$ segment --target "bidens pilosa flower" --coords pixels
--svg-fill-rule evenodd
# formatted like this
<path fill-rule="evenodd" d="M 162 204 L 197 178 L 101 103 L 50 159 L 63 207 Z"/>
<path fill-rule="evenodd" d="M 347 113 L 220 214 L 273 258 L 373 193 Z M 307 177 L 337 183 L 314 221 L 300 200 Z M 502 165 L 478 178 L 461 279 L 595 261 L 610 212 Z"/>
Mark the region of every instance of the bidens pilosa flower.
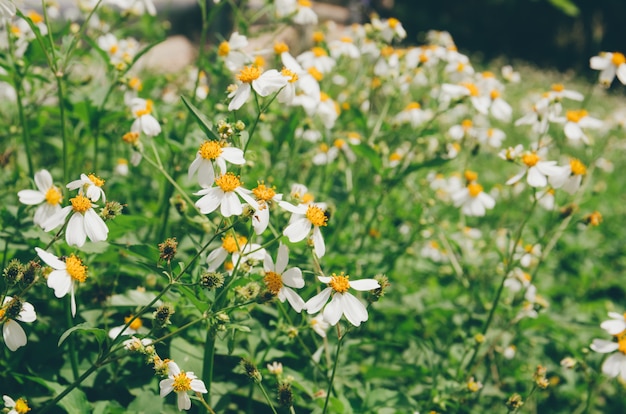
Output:
<path fill-rule="evenodd" d="M 173 391 L 177 393 L 177 405 L 179 410 L 189 410 L 191 407 L 191 401 L 187 393 L 189 391 L 193 391 L 197 393 L 206 393 L 208 392 L 203 381 L 197 378 L 193 372 L 189 372 L 181 371 L 177 364 L 173 361 L 169 361 L 167 365 L 169 372 L 168 378 L 161 380 L 159 384 L 160 390 L 160 396 L 164 397 Z"/>
<path fill-rule="evenodd" d="M 612 378 L 619 377 L 626 382 L 626 328 L 626 316 L 621 316 L 616 313 L 612 312 L 608 314 L 612 319 L 608 321 L 604 321 L 600 326 L 608 333 L 614 336 L 614 340 L 610 341 L 602 339 L 594 339 L 590 347 L 594 351 L 600 353 L 613 353 L 602 363 L 602 372 L 606 375 Z"/>
<path fill-rule="evenodd" d="M 57 298 L 61 298 L 70 292 L 71 300 L 71 311 L 73 317 L 76 313 L 75 291 L 76 289 L 75 283 L 83 283 L 87 277 L 87 267 L 83 264 L 82 260 L 73 254 L 62 260 L 54 255 L 37 247 L 35 249 L 38 255 L 48 266 L 52 267 L 53 271 L 48 275 L 47 282 L 48 287 L 54 289 L 54 293 Z"/>
<path fill-rule="evenodd" d="M 157 136 L 161 131 L 161 127 L 159 123 L 152 114 L 153 108 L 153 101 L 149 99 L 133 98 L 130 102 L 131 111 L 135 119 L 131 127 L 131 132 L 140 132 L 148 136 Z"/>
<path fill-rule="evenodd" d="M 600 70 L 599 80 L 601 84 L 608 87 L 612 82 L 616 75 L 622 84 L 626 85 L 626 58 L 624 54 L 619 52 L 602 52 L 597 56 L 590 58 L 590 67 L 595 70 Z"/>
<path fill-rule="evenodd" d="M 352 325 L 357 326 L 369 319 L 365 306 L 353 295 L 348 290 L 351 288 L 360 291 L 369 291 L 380 287 L 379 282 L 374 279 L 364 279 L 353 281 L 349 281 L 349 276 L 342 273 L 339 276 L 333 273 L 330 277 L 324 276 L 318 276 L 318 279 L 323 283 L 329 284 L 327 288 L 306 302 L 305 308 L 309 314 L 317 313 L 323 308 L 332 294 L 332 299 L 325 307 L 323 313 L 323 318 L 331 325 L 335 326 L 343 314 Z"/>
<path fill-rule="evenodd" d="M 254 209 L 258 209 L 258 204 L 251 195 L 251 190 L 243 188 L 239 177 L 229 172 L 216 178 L 214 187 L 205 188 L 193 194 L 202 196 L 195 204 L 200 210 L 202 214 L 208 214 L 214 211 L 219 207 L 221 214 L 225 217 L 229 217 L 233 215 L 241 215 L 243 212 L 243 206 L 239 198 L 240 197 L 253 207 Z"/>
<path fill-rule="evenodd" d="M 312 230 L 311 240 L 314 247 L 315 254 L 320 258 L 325 255 L 325 244 L 319 227 L 327 225 L 328 218 L 326 214 L 327 207 L 325 203 L 320 203 L 300 204 L 296 206 L 286 202 L 282 202 L 278 204 L 286 210 L 292 213 L 288 226 L 284 229 L 283 234 L 288 237 L 290 242 L 296 243 L 306 238 Z"/>
<path fill-rule="evenodd" d="M 237 86 L 236 90 L 228 96 L 232 98 L 227 110 L 232 111 L 241 108 L 245 102 L 249 99 L 252 89 L 261 97 L 265 97 L 277 91 L 286 86 L 288 82 L 288 78 L 276 70 L 272 69 L 265 72 L 257 66 L 251 65 L 243 68 L 237 76 L 237 78 L 240 82 Z"/>
<path fill-rule="evenodd" d="M 32 304 L 10 296 L 5 296 L 0 311 L 0 324 L 2 324 L 2 330 L 4 342 L 9 350 L 14 351 L 20 347 L 26 345 L 27 341 L 26 335 L 22 327 L 15 321 L 30 323 L 36 321 L 36 314 Z"/>
<path fill-rule="evenodd" d="M 74 190 L 78 189 L 80 194 L 85 194 L 91 201 L 96 202 L 101 198 L 104 203 L 106 201 L 106 197 L 102 187 L 105 181 L 98 177 L 93 174 L 85 175 L 87 174 L 81 174 L 80 179 L 70 182 L 65 186 L 70 190 Z"/>
<path fill-rule="evenodd" d="M 208 187 L 212 186 L 215 180 L 215 175 L 214 164 L 216 164 L 223 176 L 227 171 L 226 162 L 237 165 L 243 165 L 245 162 L 244 154 L 241 149 L 233 147 L 229 147 L 224 143 L 212 140 L 207 140 L 201 144 L 197 153 L 196 157 L 189 167 L 188 172 L 188 178 L 190 179 L 197 173 L 198 184 L 203 187 Z"/>
<path fill-rule="evenodd" d="M 451 195 L 451 197 L 456 207 L 461 207 L 462 213 L 468 216 L 484 216 L 486 209 L 492 209 L 495 205 L 495 200 L 488 194 L 483 191 L 483 187 L 476 182 L 477 174 L 471 171 L 466 171 L 465 175 L 468 182 L 467 186 L 460 189 Z"/>
<path fill-rule="evenodd" d="M 11 409 L 6 414 L 24 414 L 28 413 L 31 409 L 28 405 L 26 400 L 24 398 L 20 398 L 16 401 L 7 395 L 3 395 L 3 399 L 5 408 Z"/>
<path fill-rule="evenodd" d="M 278 254 L 275 264 L 270 255 L 266 254 L 264 260 L 264 273 L 265 271 L 264 281 L 269 291 L 274 295 L 276 295 L 281 302 L 288 301 L 295 311 L 299 313 L 303 309 L 305 302 L 292 288 L 300 288 L 304 287 L 304 280 L 302 276 L 302 271 L 297 267 L 286 269 L 289 258 L 289 251 L 287 247 L 281 243 L 278 249 Z"/>
<path fill-rule="evenodd" d="M 43 223 L 51 217 L 58 213 L 61 209 L 60 203 L 63 197 L 60 189 L 53 184 L 53 180 L 51 174 L 46 170 L 41 170 L 35 173 L 34 180 L 38 190 L 22 190 L 18 192 L 19 201 L 24 204 L 29 205 L 39 205 L 35 212 L 33 222 L 43 228 Z"/>

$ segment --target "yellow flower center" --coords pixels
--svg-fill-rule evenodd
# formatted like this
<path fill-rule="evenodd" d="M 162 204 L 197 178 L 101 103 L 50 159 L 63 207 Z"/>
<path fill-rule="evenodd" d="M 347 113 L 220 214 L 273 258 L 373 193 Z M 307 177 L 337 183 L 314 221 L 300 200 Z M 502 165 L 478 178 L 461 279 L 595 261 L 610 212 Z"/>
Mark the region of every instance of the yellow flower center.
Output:
<path fill-rule="evenodd" d="M 310 8 L 312 5 L 310 0 L 298 0 L 298 5 L 302 7 L 305 7 Z"/>
<path fill-rule="evenodd" d="M 0 309 L 0 321 L 4 322 L 3 319 L 4 318 L 6 313 L 6 309 L 5 308 L 1 308 L 3 309 Z"/>
<path fill-rule="evenodd" d="M 381 48 L 380 52 L 383 57 L 387 57 L 391 56 L 394 52 L 394 48 L 391 46 L 386 46 L 382 48 Z"/>
<path fill-rule="evenodd" d="M 471 183 L 467 186 L 470 196 L 472 197 L 476 197 L 481 193 L 483 192 L 483 188 L 480 184 L 476 183 Z"/>
<path fill-rule="evenodd" d="M 552 91 L 558 92 L 562 92 L 564 89 L 564 85 L 562 84 L 553 84 L 551 87 Z"/>
<path fill-rule="evenodd" d="M 410 102 L 405 108 L 405 110 L 413 110 L 420 109 L 421 107 L 421 105 L 417 102 Z"/>
<path fill-rule="evenodd" d="M 302 203 L 306 204 L 310 203 L 314 201 L 314 196 L 310 193 L 305 193 L 302 197 Z"/>
<path fill-rule="evenodd" d="M 348 290 L 350 286 L 349 281 L 349 276 L 342 273 L 339 276 L 333 273 L 330 280 L 329 285 L 335 292 L 340 293 L 344 293 Z"/>
<path fill-rule="evenodd" d="M 576 159 L 571 159 L 570 161 L 570 165 L 571 171 L 573 175 L 585 175 L 586 173 L 586 167 L 580 160 Z"/>
<path fill-rule="evenodd" d="M 494 89 L 494 90 L 491 91 L 490 94 L 491 99 L 494 100 L 500 97 L 500 93 L 499 91 Z"/>
<path fill-rule="evenodd" d="M 189 378 L 183 370 L 178 375 L 173 376 L 173 382 L 172 387 L 175 392 L 186 392 L 191 390 L 191 378 Z"/>
<path fill-rule="evenodd" d="M 328 218 L 327 217 L 322 209 L 313 205 L 309 205 L 306 213 L 306 217 L 313 225 L 318 227 L 327 225 Z"/>
<path fill-rule="evenodd" d="M 459 62 L 457 65 L 457 70 L 458 72 L 462 72 L 464 70 L 465 66 L 462 62 Z"/>
<path fill-rule="evenodd" d="M 72 279 L 81 283 L 85 281 L 87 277 L 87 266 L 83 265 L 81 259 L 72 254 L 65 259 L 66 270 Z"/>
<path fill-rule="evenodd" d="M 215 179 L 216 184 L 225 192 L 232 192 L 242 184 L 238 177 L 231 173 L 227 173 Z"/>
<path fill-rule="evenodd" d="M 209 160 L 214 160 L 220 156 L 223 150 L 223 145 L 216 141 L 212 141 L 206 140 L 199 148 L 199 153 L 202 158 Z"/>
<path fill-rule="evenodd" d="M 141 91 L 143 87 L 142 83 L 140 79 L 136 77 L 133 77 L 129 80 L 128 85 L 131 89 L 138 91 Z"/>
<path fill-rule="evenodd" d="M 257 55 L 254 60 L 253 65 L 259 68 L 263 68 L 264 67 L 266 62 L 264 57 L 260 55 Z"/>
<path fill-rule="evenodd" d="M 468 82 L 460 84 L 463 86 L 469 91 L 470 96 L 474 97 L 479 95 L 479 91 L 477 86 L 475 84 Z"/>
<path fill-rule="evenodd" d="M 327 54 L 326 50 L 320 47 L 314 47 L 310 50 L 313 52 L 314 56 L 319 57 L 327 56 Z"/>
<path fill-rule="evenodd" d="M 521 156 L 522 161 L 526 166 L 531 167 L 535 166 L 540 160 L 540 158 L 536 153 L 532 152 L 533 153 L 527 153 Z"/>
<path fill-rule="evenodd" d="M 623 53 L 618 52 L 614 52 L 612 56 L 612 62 L 615 66 L 619 66 L 626 63 L 626 58 Z"/>
<path fill-rule="evenodd" d="M 135 330 L 135 331 L 142 327 L 144 325 L 143 324 L 140 318 L 136 318 L 130 323 L 129 328 Z M 126 317 L 125 316 L 124 323 L 127 324 L 131 321 L 131 319 L 134 317 L 131 315 Z"/>
<path fill-rule="evenodd" d="M 344 43 L 353 43 L 353 39 L 352 38 L 347 36 L 344 36 L 340 38 L 340 41 Z"/>
<path fill-rule="evenodd" d="M 253 194 L 254 194 L 257 200 L 268 201 L 272 200 L 272 198 L 276 195 L 275 191 L 273 187 L 267 187 L 264 183 L 260 183 L 257 187 L 252 190 Z"/>
<path fill-rule="evenodd" d="M 391 161 L 400 161 L 402 159 L 402 155 L 397 152 L 393 152 L 395 153 L 390 154 L 389 159 Z"/>
<path fill-rule="evenodd" d="M 568 121 L 572 122 L 577 123 L 584 117 L 588 115 L 587 111 L 583 109 L 579 110 L 570 110 L 566 112 L 566 117 Z"/>
<path fill-rule="evenodd" d="M 222 41 L 224 42 L 221 42 L 218 48 L 218 55 L 223 57 L 228 55 L 230 51 L 230 46 L 228 42 L 226 41 Z"/>
<path fill-rule="evenodd" d="M 105 180 L 102 179 L 93 174 L 89 174 L 88 177 L 96 187 L 101 187 L 104 185 L 105 181 Z"/>
<path fill-rule="evenodd" d="M 323 75 L 318 69 L 313 66 L 311 66 L 307 71 L 313 78 L 319 82 L 320 81 L 323 79 Z"/>
<path fill-rule="evenodd" d="M 618 342 L 618 351 L 624 354 L 626 354 L 626 331 L 623 332 L 617 336 Z"/>
<path fill-rule="evenodd" d="M 245 66 L 236 77 L 242 82 L 245 83 L 250 83 L 255 80 L 259 78 L 262 72 L 261 68 L 254 66 Z"/>
<path fill-rule="evenodd" d="M 59 189 L 58 188 L 53 186 L 46 191 L 45 198 L 46 202 L 51 205 L 58 205 L 62 199 L 62 195 Z"/>
<path fill-rule="evenodd" d="M 247 242 L 247 238 L 243 236 L 239 236 L 238 235 L 236 239 L 233 235 L 228 235 L 222 239 L 222 246 L 227 252 L 231 254 L 236 252 L 240 250 Z"/>
<path fill-rule="evenodd" d="M 327 93 L 323 92 L 321 92 L 320 95 L 320 100 L 323 102 L 329 101 L 330 97 Z"/>
<path fill-rule="evenodd" d="M 482 72 L 482 76 L 483 78 L 487 78 L 491 79 L 495 78 L 495 74 L 493 72 L 489 71 L 484 71 L 486 72 Z"/>
<path fill-rule="evenodd" d="M 27 14 L 28 18 L 30 18 L 33 23 L 36 24 L 42 23 L 44 20 L 43 16 L 38 13 L 34 11 L 29 11 Z"/>
<path fill-rule="evenodd" d="M 586 219 L 588 223 L 589 224 L 593 226 L 599 226 L 603 219 L 602 215 L 599 211 L 594 211 L 588 215 Z"/>
<path fill-rule="evenodd" d="M 282 287 L 283 286 L 282 279 L 280 274 L 273 272 L 269 271 L 265 272 L 264 281 L 268 289 L 272 294 L 277 295 Z"/>
<path fill-rule="evenodd" d="M 330 148 L 329 147 L 326 143 L 321 143 L 319 146 L 320 151 L 324 153 L 326 153 L 328 152 Z"/>
<path fill-rule="evenodd" d="M 334 146 L 335 147 L 339 149 L 343 148 L 346 144 L 345 140 L 341 139 L 336 139 L 333 144 Z"/>
<path fill-rule="evenodd" d="M 423 53 L 419 55 L 419 59 L 421 63 L 424 63 L 428 62 L 429 58 L 425 53 Z"/>
<path fill-rule="evenodd" d="M 390 18 L 389 17 L 388 22 L 389 27 L 393 29 L 400 23 L 398 19 L 394 18 Z"/>
<path fill-rule="evenodd" d="M 116 54 L 119 48 L 117 44 L 113 44 L 109 49 L 109 53 L 112 55 Z"/>
<path fill-rule="evenodd" d="M 318 43 L 324 41 L 325 37 L 324 33 L 319 31 L 315 31 L 312 35 L 312 38 L 313 42 Z"/>
<path fill-rule="evenodd" d="M 19 414 L 25 414 L 32 409 L 28 406 L 26 399 L 20 398 L 15 402 L 15 406 L 12 408 Z"/>
<path fill-rule="evenodd" d="M 128 132 L 122 136 L 122 140 L 127 143 L 132 144 L 136 144 L 138 143 L 140 134 L 137 132 Z"/>
<path fill-rule="evenodd" d="M 151 114 L 153 107 L 153 101 L 149 99 L 147 99 L 145 103 L 145 108 L 137 110 L 135 113 L 136 117 L 140 117 L 146 115 Z"/>
<path fill-rule="evenodd" d="M 478 176 L 479 175 L 475 172 L 470 170 L 466 170 L 464 173 L 465 179 L 469 182 L 477 180 Z"/>
<path fill-rule="evenodd" d="M 289 49 L 288 45 L 284 42 L 278 42 L 274 44 L 274 50 L 275 54 L 279 55 L 285 52 L 287 52 L 290 50 Z"/>
<path fill-rule="evenodd" d="M 85 214 L 84 213 L 91 208 L 92 205 L 90 200 L 86 197 L 80 194 L 75 197 L 71 199 L 70 200 L 70 201 L 72 205 L 73 211 L 81 213 Z"/>
<path fill-rule="evenodd" d="M 286 68 L 283 68 L 281 72 L 282 75 L 288 78 L 288 82 L 291 83 L 293 83 L 297 81 L 298 79 L 298 75 L 292 71 Z"/>
<path fill-rule="evenodd" d="M 462 121 L 461 125 L 463 129 L 463 130 L 467 131 L 468 130 L 473 126 L 473 122 L 471 120 L 467 119 L 466 119 Z"/>

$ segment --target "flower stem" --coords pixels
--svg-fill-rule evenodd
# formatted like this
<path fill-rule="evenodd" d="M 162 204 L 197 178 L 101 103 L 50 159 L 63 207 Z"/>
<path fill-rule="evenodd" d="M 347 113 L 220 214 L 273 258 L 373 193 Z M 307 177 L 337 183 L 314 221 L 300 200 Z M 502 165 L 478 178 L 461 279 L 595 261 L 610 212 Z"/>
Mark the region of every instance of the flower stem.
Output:
<path fill-rule="evenodd" d="M 336 370 L 338 365 L 339 355 L 344 338 L 346 338 L 347 330 L 342 337 L 341 335 L 338 340 L 336 353 L 335 354 L 335 360 L 333 366 L 331 375 L 327 390 L 326 397 L 322 413 L 324 414 L 327 412 L 330 395 L 332 391 Z"/>

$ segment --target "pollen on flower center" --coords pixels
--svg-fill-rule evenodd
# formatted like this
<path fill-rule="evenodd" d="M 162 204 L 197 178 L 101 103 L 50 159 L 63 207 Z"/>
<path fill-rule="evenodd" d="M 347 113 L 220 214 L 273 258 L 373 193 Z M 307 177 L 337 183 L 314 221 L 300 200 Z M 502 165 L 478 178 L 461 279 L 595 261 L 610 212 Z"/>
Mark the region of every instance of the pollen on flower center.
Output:
<path fill-rule="evenodd" d="M 394 28 L 400 23 L 398 19 L 392 17 L 388 19 L 388 23 L 389 27 L 393 29 Z"/>
<path fill-rule="evenodd" d="M 500 97 L 500 93 L 499 91 L 494 89 L 494 90 L 491 91 L 490 94 L 491 99 L 494 100 Z"/>
<path fill-rule="evenodd" d="M 229 54 L 230 50 L 230 46 L 228 42 L 226 41 L 222 41 L 224 42 L 221 42 L 218 48 L 218 55 L 221 56 L 226 56 Z"/>
<path fill-rule="evenodd" d="M 483 192 L 483 187 L 479 184 L 475 183 L 471 183 L 467 186 L 469 193 L 469 195 L 472 197 L 476 197 L 481 193 Z"/>
<path fill-rule="evenodd" d="M 245 83 L 250 83 L 255 80 L 259 78 L 262 72 L 261 68 L 254 66 L 245 66 L 236 77 L 242 82 Z"/>
<path fill-rule="evenodd" d="M 405 110 L 411 110 L 420 109 L 421 107 L 421 105 L 417 102 L 410 102 L 405 108 Z"/>
<path fill-rule="evenodd" d="M 92 207 L 91 201 L 86 197 L 80 194 L 75 197 L 69 200 L 71 201 L 72 207 L 75 212 L 83 213 L 83 214 Z"/>
<path fill-rule="evenodd" d="M 587 111 L 583 109 L 579 110 L 571 110 L 566 112 L 566 117 L 568 121 L 572 122 L 577 123 L 584 117 L 588 115 Z"/>
<path fill-rule="evenodd" d="M 130 329 L 137 330 L 143 326 L 143 324 L 140 318 L 133 319 L 129 326 Z M 133 317 L 132 315 L 129 316 L 125 317 L 124 321 L 126 325 L 127 324 L 130 322 Z"/>
<path fill-rule="evenodd" d="M 522 161 L 526 166 L 531 167 L 535 166 L 540 160 L 540 158 L 537 154 L 533 152 L 534 153 L 527 153 L 521 156 L 522 160 Z"/>
<path fill-rule="evenodd" d="M 88 177 L 93 183 L 95 185 L 98 187 L 102 187 L 104 185 L 105 181 L 105 180 L 102 179 L 93 174 L 89 174 Z"/>
<path fill-rule="evenodd" d="M 318 227 L 322 226 L 326 226 L 328 218 L 327 217 L 322 209 L 314 205 L 310 205 L 307 210 L 306 217 L 313 225 Z"/>
<path fill-rule="evenodd" d="M 173 381 L 172 387 L 175 392 L 186 392 L 191 390 L 191 380 L 184 371 L 183 371 L 173 377 Z"/>
<path fill-rule="evenodd" d="M 576 159 L 571 159 L 570 161 L 570 165 L 571 171 L 573 175 L 585 175 L 586 173 L 586 167 L 580 160 Z"/>
<path fill-rule="evenodd" d="M 225 192 L 231 192 L 242 185 L 242 184 L 238 177 L 231 173 L 227 173 L 215 179 L 216 184 Z"/>
<path fill-rule="evenodd" d="M 293 83 L 297 81 L 298 79 L 298 75 L 292 71 L 286 68 L 284 68 L 281 70 L 281 74 L 287 78 L 289 83 Z"/>
<path fill-rule="evenodd" d="M 625 63 L 626 63 L 626 59 L 625 55 L 619 52 L 614 52 L 612 56 L 612 62 L 615 66 L 619 66 Z"/>
<path fill-rule="evenodd" d="M 327 54 L 326 50 L 320 47 L 314 47 L 310 50 L 313 52 L 314 56 L 318 57 L 327 56 Z"/>
<path fill-rule="evenodd" d="M 306 7 L 310 8 L 312 5 L 310 0 L 298 0 L 298 5 L 300 5 L 302 7 Z"/>
<path fill-rule="evenodd" d="M 623 332 L 617 335 L 618 343 L 618 351 L 624 354 L 626 354 L 626 331 Z"/>
<path fill-rule="evenodd" d="M 346 143 L 345 140 L 341 139 L 337 139 L 333 142 L 333 146 L 340 149 L 344 147 Z"/>
<path fill-rule="evenodd" d="M 281 275 L 274 272 L 268 271 L 265 272 L 264 281 L 268 289 L 272 294 L 277 295 L 282 287 L 283 285 Z"/>
<path fill-rule="evenodd" d="M 467 131 L 468 130 L 473 126 L 473 122 L 471 120 L 467 119 L 466 119 L 461 122 L 461 127 L 462 125 L 463 130 Z"/>
<path fill-rule="evenodd" d="M 23 398 L 19 398 L 16 402 L 15 400 L 15 406 L 12 408 L 19 414 L 25 414 L 32 409 L 27 405 L 27 402 Z"/>
<path fill-rule="evenodd" d="M 147 98 L 145 108 L 140 109 L 135 112 L 136 117 L 140 117 L 146 115 L 151 114 L 153 107 L 153 101 Z"/>
<path fill-rule="evenodd" d="M 316 67 L 312 66 L 306 71 L 313 77 L 313 78 L 319 82 L 320 81 L 323 79 L 323 75 Z"/>
<path fill-rule="evenodd" d="M 45 195 L 45 199 L 48 204 L 53 205 L 58 205 L 62 199 L 62 195 L 60 191 L 57 187 L 50 187 L 52 188 L 48 189 Z"/>
<path fill-rule="evenodd" d="M 81 259 L 72 254 L 65 259 L 66 270 L 72 279 L 82 283 L 86 280 L 87 276 L 87 266 L 83 265 Z"/>
<path fill-rule="evenodd" d="M 257 200 L 268 201 L 272 200 L 272 198 L 276 195 L 275 191 L 273 187 L 268 187 L 264 184 L 263 183 L 259 183 L 259 185 L 255 188 L 252 191 L 255 196 Z"/>
<path fill-rule="evenodd" d="M 478 176 L 479 175 L 475 172 L 470 170 L 466 170 L 464 173 L 464 174 L 466 181 L 471 182 L 477 180 Z"/>
<path fill-rule="evenodd" d="M 479 91 L 477 86 L 476 85 L 472 83 L 466 82 L 467 83 L 462 83 L 461 85 L 468 89 L 470 96 L 472 96 L 474 97 L 479 95 Z"/>
<path fill-rule="evenodd" d="M 556 92 L 560 92 L 564 90 L 564 85 L 562 84 L 553 84 L 551 87 L 552 90 Z"/>
<path fill-rule="evenodd" d="M 330 287 L 337 293 L 344 293 L 349 289 L 350 285 L 349 280 L 349 276 L 342 273 L 339 275 L 333 274 L 329 283 Z"/>
<path fill-rule="evenodd" d="M 138 143 L 140 134 L 137 132 L 128 132 L 122 136 L 122 140 L 127 143 L 132 144 L 134 145 Z"/>
<path fill-rule="evenodd" d="M 199 153 L 202 158 L 209 160 L 213 160 L 219 157 L 223 151 L 223 147 L 219 142 L 215 141 L 205 141 L 199 148 Z"/>
<path fill-rule="evenodd" d="M 227 252 L 231 254 L 240 250 L 247 242 L 247 238 L 243 236 L 237 236 L 237 240 L 233 235 L 228 235 L 222 239 L 222 246 Z"/>

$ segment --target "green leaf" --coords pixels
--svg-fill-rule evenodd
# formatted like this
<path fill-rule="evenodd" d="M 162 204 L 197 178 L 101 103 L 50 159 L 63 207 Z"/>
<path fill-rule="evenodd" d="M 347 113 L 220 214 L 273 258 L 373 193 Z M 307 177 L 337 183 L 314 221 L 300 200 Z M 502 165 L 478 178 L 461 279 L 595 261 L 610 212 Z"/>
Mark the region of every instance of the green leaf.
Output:
<path fill-rule="evenodd" d="M 556 8 L 560 10 L 565 14 L 572 17 L 576 17 L 580 14 L 580 10 L 577 5 L 570 0 L 548 0 L 550 4 L 551 4 Z"/>
<path fill-rule="evenodd" d="M 82 331 L 91 333 L 101 346 L 107 336 L 107 332 L 100 328 L 89 327 L 87 323 L 81 323 L 67 330 L 63 333 L 59 339 L 57 346 L 60 347 L 65 340 L 69 337 L 69 335 L 76 331 Z"/>
<path fill-rule="evenodd" d="M 112 295 L 109 300 L 109 306 L 118 307 L 129 307 L 146 306 L 153 301 L 156 296 L 153 292 L 143 292 L 136 289 L 132 289 L 122 294 Z M 152 306 L 157 307 L 163 303 L 159 300 Z"/>
<path fill-rule="evenodd" d="M 357 145 L 352 145 L 351 147 L 357 156 L 367 159 L 376 171 L 376 172 L 380 172 L 382 168 L 382 159 L 379 153 L 371 147 L 364 143 Z"/>
<path fill-rule="evenodd" d="M 192 289 L 186 286 L 179 286 L 178 290 L 180 291 L 182 295 L 186 297 L 201 313 L 205 312 L 209 307 L 209 303 L 200 300 Z"/>
<path fill-rule="evenodd" d="M 219 140 L 218 136 L 212 130 L 209 122 L 206 118 L 200 111 L 200 110 L 191 103 L 185 96 L 181 96 L 181 98 L 186 107 L 188 108 L 192 115 L 198 123 L 200 127 L 210 139 L 215 140 Z"/>
<path fill-rule="evenodd" d="M 58 405 L 65 409 L 69 413 L 90 413 L 91 409 L 90 405 L 84 392 L 77 388 L 75 388 L 59 401 Z M 66 387 L 56 383 L 48 382 L 48 387 L 58 394 L 64 391 Z"/>

